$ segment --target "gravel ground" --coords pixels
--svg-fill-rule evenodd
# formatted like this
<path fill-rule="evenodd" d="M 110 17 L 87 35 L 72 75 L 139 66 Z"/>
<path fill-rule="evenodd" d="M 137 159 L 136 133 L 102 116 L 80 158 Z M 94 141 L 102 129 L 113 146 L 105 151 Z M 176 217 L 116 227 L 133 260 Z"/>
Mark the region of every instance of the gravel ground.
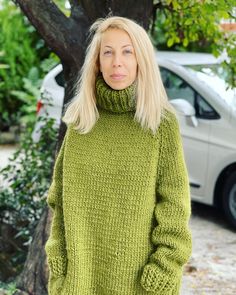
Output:
<path fill-rule="evenodd" d="M 190 223 L 193 239 L 193 249 L 192 256 L 187 266 L 186 264 L 182 285 L 181 295 L 236 295 L 236 230 L 233 230 L 227 223 L 222 215 L 214 208 L 202 204 L 192 203 L 192 215 Z M 16 149 L 16 146 L 12 145 L 0 145 L 0 169 L 7 165 L 8 159 Z"/>
<path fill-rule="evenodd" d="M 220 212 L 214 208 L 202 204 L 192 203 L 192 216 L 190 224 L 192 230 L 193 242 L 193 249 L 192 256 L 189 263 L 185 269 L 185 274 L 183 278 L 182 289 L 181 295 L 206 295 L 210 294 L 223 295 L 236 295 L 236 230 L 234 230 L 229 226 Z"/>

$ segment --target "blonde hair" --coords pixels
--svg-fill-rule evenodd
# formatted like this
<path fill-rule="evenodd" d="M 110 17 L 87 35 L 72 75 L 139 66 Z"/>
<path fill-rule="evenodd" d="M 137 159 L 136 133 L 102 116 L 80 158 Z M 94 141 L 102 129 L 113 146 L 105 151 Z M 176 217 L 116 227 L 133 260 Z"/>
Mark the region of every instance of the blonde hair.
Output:
<path fill-rule="evenodd" d="M 161 118 L 165 109 L 174 112 L 168 100 L 161 78 L 160 72 L 155 57 L 154 48 L 147 33 L 142 27 L 132 20 L 122 17 L 113 16 L 105 18 L 101 18 L 94 22 L 90 28 L 90 34 L 95 33 L 86 51 L 86 57 L 82 68 L 80 77 L 76 84 L 76 94 L 68 106 L 62 120 L 67 124 L 73 124 L 75 129 L 82 134 L 88 133 L 92 129 L 99 117 L 99 113 L 96 104 L 96 96 L 95 84 L 96 78 L 99 72 L 99 55 L 102 37 L 103 33 L 112 28 L 119 29 L 126 31 L 132 40 L 138 64 L 137 83 L 137 93 L 136 110 L 134 119 L 140 123 L 143 128 L 150 128 L 154 134 L 160 124 Z"/>

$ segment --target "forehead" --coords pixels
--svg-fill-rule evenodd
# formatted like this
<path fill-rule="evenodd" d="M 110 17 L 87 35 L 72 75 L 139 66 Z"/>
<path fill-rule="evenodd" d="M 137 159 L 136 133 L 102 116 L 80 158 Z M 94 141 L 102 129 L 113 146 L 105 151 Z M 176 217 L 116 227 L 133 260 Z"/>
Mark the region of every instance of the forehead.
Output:
<path fill-rule="evenodd" d="M 101 42 L 101 46 L 121 46 L 128 45 L 128 44 L 132 46 L 132 41 L 128 33 L 125 31 L 121 29 L 113 28 L 109 28 L 109 29 L 105 31 L 102 35 Z"/>

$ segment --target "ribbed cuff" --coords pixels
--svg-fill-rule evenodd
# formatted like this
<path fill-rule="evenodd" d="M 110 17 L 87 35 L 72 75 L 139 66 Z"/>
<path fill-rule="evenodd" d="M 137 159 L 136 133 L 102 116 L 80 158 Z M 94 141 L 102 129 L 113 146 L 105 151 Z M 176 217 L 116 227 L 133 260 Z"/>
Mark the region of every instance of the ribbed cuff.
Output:
<path fill-rule="evenodd" d="M 55 278 L 59 277 L 64 276 L 66 275 L 67 265 L 67 258 L 63 256 L 58 256 L 51 258 L 51 257 L 47 260 L 49 268 L 51 275 L 51 277 Z"/>
<path fill-rule="evenodd" d="M 170 292 L 174 290 L 178 284 L 179 275 L 177 273 L 173 276 L 169 276 L 165 273 L 163 274 L 155 263 L 149 263 L 144 266 L 144 268 L 141 277 L 141 282 L 140 280 L 141 285 L 146 291 L 153 292 L 160 292 L 159 294 L 165 295 L 166 294 L 173 294 Z"/>

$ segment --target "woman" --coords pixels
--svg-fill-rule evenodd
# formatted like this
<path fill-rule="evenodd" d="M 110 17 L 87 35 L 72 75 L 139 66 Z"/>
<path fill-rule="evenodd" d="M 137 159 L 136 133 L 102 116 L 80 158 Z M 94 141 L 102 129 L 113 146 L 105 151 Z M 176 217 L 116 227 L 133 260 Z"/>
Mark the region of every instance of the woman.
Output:
<path fill-rule="evenodd" d="M 49 286 L 49 295 L 100 295 L 179 294 L 183 266 L 187 261 L 191 253 L 191 236 L 188 225 L 190 214 L 190 197 L 188 180 L 178 123 L 173 110 L 168 102 L 155 59 L 153 47 L 147 34 L 143 28 L 131 20 L 121 17 L 111 17 L 97 20 L 90 28 L 94 35 L 88 48 L 80 79 L 77 84 L 77 94 L 68 107 L 63 118 L 68 128 L 54 167 L 53 180 L 49 190 L 47 201 L 54 213 L 50 235 L 45 247 L 50 271 Z"/>

